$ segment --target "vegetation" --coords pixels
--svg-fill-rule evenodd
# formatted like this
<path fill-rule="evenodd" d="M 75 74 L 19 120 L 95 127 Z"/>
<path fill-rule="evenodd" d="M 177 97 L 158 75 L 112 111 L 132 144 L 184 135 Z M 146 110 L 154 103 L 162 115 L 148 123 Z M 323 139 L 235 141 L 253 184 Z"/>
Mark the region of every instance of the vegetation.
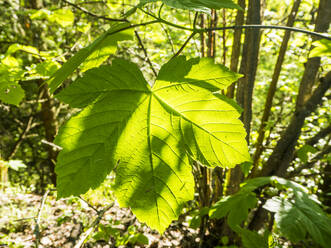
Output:
<path fill-rule="evenodd" d="M 331 240 L 330 164 L 331 138 L 330 98 L 331 76 L 331 37 L 328 33 L 331 19 L 331 2 L 327 0 L 302 1 L 212 0 L 123 0 L 119 2 L 108 0 L 97 1 L 63 0 L 0 0 L 0 217 L 0 242 L 0 246 L 19 247 L 286 247 L 328 247 Z"/>

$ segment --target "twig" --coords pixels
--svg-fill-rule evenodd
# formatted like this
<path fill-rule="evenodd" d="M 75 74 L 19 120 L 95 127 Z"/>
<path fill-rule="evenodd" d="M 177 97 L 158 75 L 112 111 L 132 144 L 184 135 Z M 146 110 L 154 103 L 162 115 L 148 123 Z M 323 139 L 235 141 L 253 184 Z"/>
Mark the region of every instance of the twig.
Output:
<path fill-rule="evenodd" d="M 93 222 L 88 229 L 88 230 L 81 234 L 79 240 L 74 247 L 74 248 L 78 248 L 82 247 L 82 246 L 85 241 L 94 230 L 95 228 L 100 222 L 102 218 L 105 213 L 106 212 L 111 208 L 112 208 L 114 204 L 112 203 L 111 205 L 100 211 L 98 211 L 98 215 L 96 219 Z"/>
<path fill-rule="evenodd" d="M 275 29 L 286 30 L 308 34 L 312 36 L 317 36 L 315 37 L 323 38 L 329 40 L 331 40 L 331 36 L 325 35 L 324 34 L 312 31 L 310 31 L 298 28 L 284 26 L 264 25 L 242 25 L 240 26 L 234 26 L 218 27 L 202 29 L 196 30 L 196 32 L 205 32 L 213 30 L 219 30 L 238 29 Z"/>
<path fill-rule="evenodd" d="M 135 37 L 136 35 L 139 44 L 143 51 L 147 62 L 150 66 L 152 71 L 153 71 L 154 75 L 157 76 L 157 73 L 147 53 L 147 51 L 144 46 L 140 37 L 137 31 L 133 31 L 135 32 Z"/>
<path fill-rule="evenodd" d="M 178 56 L 183 50 L 191 39 L 193 38 L 196 33 L 197 32 L 192 32 L 190 36 L 188 38 L 184 43 L 180 49 L 178 51 L 173 57 L 174 58 Z"/>
<path fill-rule="evenodd" d="M 42 141 L 41 139 L 41 143 L 48 145 L 56 149 L 57 150 L 62 150 L 63 148 L 53 143 L 43 139 Z"/>
<path fill-rule="evenodd" d="M 173 23 L 170 22 L 158 17 L 151 13 L 141 8 L 138 8 L 145 14 L 150 16 L 159 22 L 163 23 L 168 25 L 179 29 L 186 30 L 198 33 L 201 33 L 208 32 L 216 30 L 243 29 L 274 29 L 287 30 L 297 32 L 299 32 L 322 38 L 329 40 L 331 40 L 331 36 L 325 35 L 321 33 L 306 30 L 298 28 L 290 27 L 286 26 L 264 25 L 255 24 L 249 25 L 238 25 L 222 27 L 218 27 L 204 28 L 200 29 L 190 28 Z"/>
<path fill-rule="evenodd" d="M 168 30 L 164 27 L 162 23 L 160 23 L 162 29 L 165 33 L 170 44 L 171 45 L 172 53 L 175 54 L 174 44 L 170 35 L 169 34 Z"/>
<path fill-rule="evenodd" d="M 19 148 L 21 144 L 25 138 L 28 132 L 30 131 L 33 119 L 33 116 L 30 116 L 27 124 L 26 127 L 20 136 L 18 140 L 15 144 L 10 154 L 7 159 L 8 161 L 12 159 L 15 155 Z"/>
<path fill-rule="evenodd" d="M 37 217 L 35 219 L 35 226 L 34 233 L 36 237 L 35 243 L 37 248 L 39 247 L 40 239 L 40 229 L 39 224 L 41 216 L 41 213 L 45 203 L 46 199 L 48 195 L 51 190 L 49 189 L 48 189 L 43 196 L 42 199 L 38 212 Z"/>
<path fill-rule="evenodd" d="M 77 5 L 66 0 L 62 0 L 62 1 L 75 8 L 81 11 L 86 14 L 91 16 L 95 18 L 101 19 L 109 21 L 125 22 L 129 22 L 128 21 L 127 19 L 114 18 L 110 18 L 105 16 L 100 16 L 90 12 L 83 8 Z"/>
<path fill-rule="evenodd" d="M 84 202 L 92 209 L 97 213 L 100 211 L 97 209 L 87 201 L 85 199 L 80 196 L 77 197 L 82 200 Z"/>

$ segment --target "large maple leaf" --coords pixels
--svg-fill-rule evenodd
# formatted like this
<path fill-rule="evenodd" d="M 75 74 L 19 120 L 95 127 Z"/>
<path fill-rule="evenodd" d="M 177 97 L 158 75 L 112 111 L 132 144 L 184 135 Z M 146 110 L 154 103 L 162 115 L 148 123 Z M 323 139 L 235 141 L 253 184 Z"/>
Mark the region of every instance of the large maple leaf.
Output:
<path fill-rule="evenodd" d="M 194 197 L 194 182 L 189 160 L 193 158 L 208 166 L 232 167 L 239 163 L 249 160 L 248 148 L 245 139 L 246 133 L 239 119 L 240 112 L 234 102 L 215 92 L 225 88 L 240 76 L 217 64 L 210 59 L 192 59 L 187 61 L 185 57 L 181 56 L 170 61 L 162 67 L 153 88 L 147 83 L 136 64 L 120 59 L 114 60 L 111 66 L 103 66 L 87 71 L 85 75 L 60 93 L 58 97 L 72 106 L 84 109 L 62 126 L 54 142 L 63 148 L 59 155 L 56 168 L 58 193 L 60 197 L 84 193 L 90 188 L 96 188 L 116 165 L 115 194 L 121 206 L 130 207 L 139 220 L 146 223 L 151 227 L 163 232 L 173 219 L 177 219 L 184 203 Z"/>

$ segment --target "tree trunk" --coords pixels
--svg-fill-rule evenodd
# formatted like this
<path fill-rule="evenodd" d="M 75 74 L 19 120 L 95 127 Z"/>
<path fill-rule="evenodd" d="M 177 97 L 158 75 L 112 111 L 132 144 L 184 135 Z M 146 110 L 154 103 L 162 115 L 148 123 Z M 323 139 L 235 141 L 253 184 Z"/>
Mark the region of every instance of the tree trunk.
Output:
<path fill-rule="evenodd" d="M 277 85 L 285 55 L 290 37 L 290 31 L 285 31 L 282 43 L 279 51 L 278 56 L 271 83 L 268 92 L 267 98 L 265 103 L 263 115 L 261 121 L 260 127 L 258 133 L 258 137 L 257 141 L 255 145 L 256 148 L 253 160 L 253 164 L 252 175 L 254 176 L 257 170 L 260 157 L 263 151 L 263 142 L 265 135 L 265 130 L 267 122 L 269 118 L 273 100 L 276 91 Z M 301 1 L 302 0 L 296 0 L 294 3 L 287 22 L 286 26 L 291 27 L 293 26 Z"/>
<path fill-rule="evenodd" d="M 237 72 L 238 71 L 238 67 L 241 49 L 241 43 L 242 29 L 236 29 L 235 28 L 232 48 L 231 59 L 230 69 L 235 72 Z M 240 5 L 243 10 L 237 10 L 237 13 L 235 23 L 236 27 L 244 24 L 245 7 L 245 0 L 238 0 L 238 5 Z M 232 98 L 234 97 L 236 83 L 233 83 L 228 87 L 226 96 Z"/>

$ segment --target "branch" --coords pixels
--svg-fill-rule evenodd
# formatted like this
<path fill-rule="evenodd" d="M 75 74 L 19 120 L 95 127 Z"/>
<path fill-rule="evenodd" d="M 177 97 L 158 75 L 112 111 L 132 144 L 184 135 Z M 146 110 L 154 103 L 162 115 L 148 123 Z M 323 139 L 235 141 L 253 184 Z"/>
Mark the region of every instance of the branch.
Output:
<path fill-rule="evenodd" d="M 109 21 L 126 22 L 128 22 L 128 20 L 124 18 L 120 19 L 115 18 L 111 18 L 104 16 L 100 16 L 90 12 L 83 8 L 77 5 L 66 0 L 62 0 L 62 1 L 75 8 L 86 14 L 91 16 L 95 18 L 101 19 Z"/>
<path fill-rule="evenodd" d="M 30 131 L 33 119 L 33 116 L 30 116 L 27 124 L 26 127 L 15 144 L 10 154 L 6 160 L 11 160 L 15 155 L 19 148 L 26 136 L 29 131 Z"/>
<path fill-rule="evenodd" d="M 142 9 L 143 8 L 139 8 L 141 11 L 162 23 L 166 24 L 173 27 L 184 30 L 193 31 L 191 32 L 201 33 L 208 32 L 216 30 L 241 29 L 274 29 L 287 30 L 291 31 L 304 33 L 313 36 L 326 39 L 331 41 L 331 36 L 325 35 L 321 33 L 310 31 L 303 29 L 285 26 L 265 25 L 254 24 L 246 25 L 238 25 L 222 27 L 203 28 L 201 29 L 189 28 L 169 22 L 159 17 L 158 17 L 151 13 Z"/>
<path fill-rule="evenodd" d="M 321 139 L 327 136 L 327 135 L 331 134 L 331 123 L 330 125 L 323 129 L 318 132 L 317 134 L 306 141 L 306 144 L 312 146 L 316 144 Z"/>
<path fill-rule="evenodd" d="M 178 56 L 183 50 L 191 39 L 193 38 L 196 33 L 197 32 L 192 32 L 191 34 L 181 47 L 178 51 L 173 57 L 174 58 Z"/>
<path fill-rule="evenodd" d="M 242 25 L 238 26 L 231 26 L 221 27 L 209 28 L 194 30 L 199 33 L 203 32 L 207 32 L 212 30 L 216 30 L 239 29 L 275 29 L 286 30 L 303 33 L 313 36 L 326 39 L 329 40 L 331 40 L 331 36 L 325 35 L 324 34 L 312 31 L 310 31 L 303 29 L 285 26 L 264 25 L 263 25 Z"/>
<path fill-rule="evenodd" d="M 308 169 L 313 167 L 316 162 L 317 162 L 325 156 L 323 155 L 327 155 L 331 153 L 331 145 L 327 146 L 319 153 L 315 156 L 313 157 L 311 161 L 299 167 L 295 170 L 289 173 L 286 177 L 287 178 L 292 178 L 299 175 L 304 169 Z M 320 175 L 320 172 L 319 173 Z"/>
<path fill-rule="evenodd" d="M 323 78 L 321 78 L 319 86 L 315 90 L 310 98 L 306 103 L 303 108 L 301 108 L 295 112 L 291 121 L 287 128 L 281 137 L 269 158 L 267 162 L 260 173 L 256 173 L 260 176 L 268 176 L 272 175 L 283 176 L 286 172 L 287 168 L 289 167 L 290 163 L 293 158 L 295 146 L 299 137 L 301 133 L 301 128 L 303 127 L 305 120 L 317 107 L 322 102 L 322 98 L 325 94 L 327 90 L 331 87 L 331 71 Z"/>
<path fill-rule="evenodd" d="M 147 51 L 144 46 L 140 37 L 137 31 L 135 31 L 135 34 L 138 40 L 138 42 L 144 53 L 146 60 L 150 66 L 152 71 L 153 71 L 154 75 L 157 76 L 157 73 L 147 53 Z"/>
<path fill-rule="evenodd" d="M 98 216 L 97 217 L 90 226 L 81 236 L 79 240 L 75 246 L 73 247 L 76 248 L 81 248 L 85 241 L 94 230 L 95 228 L 100 222 L 103 216 L 109 209 L 113 207 L 114 203 L 113 203 L 104 209 L 98 212 Z"/>
<path fill-rule="evenodd" d="M 51 190 L 52 191 L 54 190 L 48 189 L 43 196 L 41 202 L 38 212 L 37 217 L 35 219 L 35 226 L 34 233 L 36 237 L 35 243 L 37 248 L 39 247 L 40 239 L 40 229 L 39 224 L 41 216 L 41 213 L 45 203 L 47 197 Z"/>

